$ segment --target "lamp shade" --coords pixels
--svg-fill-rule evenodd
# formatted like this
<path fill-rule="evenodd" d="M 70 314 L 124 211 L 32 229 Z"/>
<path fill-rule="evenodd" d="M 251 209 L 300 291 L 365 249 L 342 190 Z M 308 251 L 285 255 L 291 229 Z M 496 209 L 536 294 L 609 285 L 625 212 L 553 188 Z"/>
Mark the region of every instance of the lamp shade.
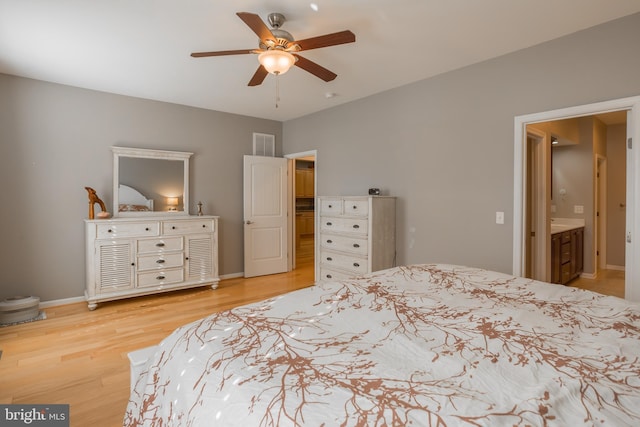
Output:
<path fill-rule="evenodd" d="M 260 63 L 269 73 L 277 75 L 286 73 L 295 62 L 295 57 L 291 54 L 282 50 L 272 49 L 261 53 L 258 58 Z"/>
<path fill-rule="evenodd" d="M 170 211 L 174 211 L 178 209 L 177 208 L 179 202 L 179 198 L 177 197 L 167 197 L 166 200 Z"/>

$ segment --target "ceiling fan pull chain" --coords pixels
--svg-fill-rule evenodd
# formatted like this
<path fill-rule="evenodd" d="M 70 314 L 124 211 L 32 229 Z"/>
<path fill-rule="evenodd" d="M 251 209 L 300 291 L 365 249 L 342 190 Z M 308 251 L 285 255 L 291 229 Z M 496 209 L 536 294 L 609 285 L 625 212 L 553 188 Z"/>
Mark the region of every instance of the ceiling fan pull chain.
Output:
<path fill-rule="evenodd" d="M 279 93 L 279 74 L 276 74 L 276 99 L 275 108 L 278 108 L 279 105 L 278 104 L 280 100 Z"/>

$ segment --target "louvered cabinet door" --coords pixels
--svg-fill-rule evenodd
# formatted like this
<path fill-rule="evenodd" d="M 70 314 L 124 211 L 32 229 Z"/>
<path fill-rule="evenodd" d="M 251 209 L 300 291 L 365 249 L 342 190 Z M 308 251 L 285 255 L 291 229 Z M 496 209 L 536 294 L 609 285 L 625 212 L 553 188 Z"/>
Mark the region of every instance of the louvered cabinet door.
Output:
<path fill-rule="evenodd" d="M 201 282 L 208 282 L 217 276 L 217 269 L 215 253 L 214 236 L 210 234 L 202 235 L 186 235 L 186 260 L 187 280 L 193 280 Z"/>
<path fill-rule="evenodd" d="M 130 289 L 134 287 L 133 270 L 134 272 L 133 251 L 133 246 L 130 240 L 122 241 L 96 242 L 96 272 L 97 274 L 96 281 L 98 288 L 95 293 L 115 292 L 121 290 Z"/>

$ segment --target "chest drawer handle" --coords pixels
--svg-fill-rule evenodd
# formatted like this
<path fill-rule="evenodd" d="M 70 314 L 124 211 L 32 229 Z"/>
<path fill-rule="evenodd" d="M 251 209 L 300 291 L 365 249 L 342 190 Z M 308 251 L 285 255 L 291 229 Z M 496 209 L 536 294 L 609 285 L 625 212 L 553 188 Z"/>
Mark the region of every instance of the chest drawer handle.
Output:
<path fill-rule="evenodd" d="M 328 226 L 332 226 L 332 223 L 331 222 L 327 222 L 326 225 Z"/>
<path fill-rule="evenodd" d="M 159 243 L 158 243 L 154 246 L 159 247 L 164 247 L 165 245 L 165 243 L 161 242 Z"/>
<path fill-rule="evenodd" d="M 353 210 L 357 210 L 357 206 L 355 204 L 353 207 Z"/>
<path fill-rule="evenodd" d="M 331 279 L 332 277 L 332 275 L 330 274 L 326 274 L 326 278 Z"/>
<path fill-rule="evenodd" d="M 158 276 L 156 278 L 157 280 L 161 280 L 165 279 L 165 276 L 163 275 Z"/>
<path fill-rule="evenodd" d="M 205 228 L 206 228 L 206 224 L 203 224 L 202 227 Z"/>
<path fill-rule="evenodd" d="M 108 229 L 108 233 L 112 233 L 112 229 Z"/>
<path fill-rule="evenodd" d="M 165 263 L 165 260 L 163 259 L 159 259 L 155 261 L 157 262 L 155 263 L 161 264 Z"/>
<path fill-rule="evenodd" d="M 359 229 L 359 225 L 358 224 L 354 224 L 353 227 L 355 229 Z"/>
<path fill-rule="evenodd" d="M 326 242 L 329 244 L 333 243 L 331 239 L 328 239 Z"/>
<path fill-rule="evenodd" d="M 361 265 L 358 263 L 353 263 L 354 268 L 355 267 L 359 267 Z"/>
<path fill-rule="evenodd" d="M 149 228 L 147 227 L 146 226 L 145 231 L 149 231 Z"/>
<path fill-rule="evenodd" d="M 334 207 L 330 204 L 327 206 L 330 208 Z"/>
<path fill-rule="evenodd" d="M 360 245 L 356 243 L 354 244 L 353 245 L 354 248 L 359 248 L 360 246 Z"/>
<path fill-rule="evenodd" d="M 332 257 L 327 257 L 326 260 L 328 261 L 332 261 Z"/>
<path fill-rule="evenodd" d="M 174 226 L 170 227 L 174 230 L 176 229 L 176 226 Z"/>

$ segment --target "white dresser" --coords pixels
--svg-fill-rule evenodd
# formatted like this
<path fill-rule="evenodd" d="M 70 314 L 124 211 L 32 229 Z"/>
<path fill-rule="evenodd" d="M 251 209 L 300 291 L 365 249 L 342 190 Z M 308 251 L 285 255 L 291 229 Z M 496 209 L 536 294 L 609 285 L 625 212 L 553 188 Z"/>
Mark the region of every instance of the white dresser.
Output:
<path fill-rule="evenodd" d="M 86 246 L 86 288 L 85 295 L 90 310 L 94 310 L 99 302 L 199 286 L 210 285 L 214 290 L 219 284 L 218 267 L 218 216 L 170 216 L 165 217 L 139 218 L 133 217 L 104 220 L 85 220 Z"/>
<path fill-rule="evenodd" d="M 319 207 L 318 212 L 318 253 L 316 269 L 319 281 L 345 279 L 394 266 L 396 253 L 395 238 L 395 197 L 375 196 L 332 197 L 323 196 L 318 198 Z"/>

